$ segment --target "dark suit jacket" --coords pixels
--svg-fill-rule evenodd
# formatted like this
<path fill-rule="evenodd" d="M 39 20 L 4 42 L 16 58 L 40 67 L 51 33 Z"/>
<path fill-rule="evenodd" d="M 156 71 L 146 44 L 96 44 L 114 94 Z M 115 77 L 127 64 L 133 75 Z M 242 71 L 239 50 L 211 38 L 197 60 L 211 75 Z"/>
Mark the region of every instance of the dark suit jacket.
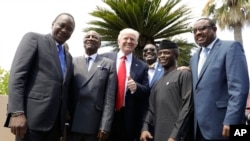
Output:
<path fill-rule="evenodd" d="M 71 105 L 71 113 L 73 116 L 72 126 L 71 130 L 74 132 L 89 134 L 97 134 L 98 130 L 102 130 L 110 132 L 114 114 L 115 99 L 117 80 L 115 63 L 111 60 L 97 55 L 97 56 L 91 67 L 91 68 L 88 72 L 86 65 L 85 57 L 80 57 L 74 58 L 73 65 L 74 63 L 74 74 L 71 92 L 72 96 Z"/>
<path fill-rule="evenodd" d="M 63 77 L 61 69 L 60 62 L 58 55 L 56 43 L 50 34 L 44 35 L 39 34 L 35 33 L 27 33 L 23 38 L 20 43 L 18 47 L 11 67 L 9 83 L 8 118 L 10 117 L 10 113 L 20 111 L 24 111 L 27 119 L 29 128 L 38 131 L 47 131 L 51 129 L 58 117 L 60 117 L 61 127 L 63 127 L 66 115 L 66 102 L 68 95 L 68 88 L 69 84 L 72 74 L 72 57 L 67 51 L 65 55 L 66 63 L 66 72 L 64 78 Z M 8 119 L 6 122 L 6 127 L 8 124 Z"/>
<path fill-rule="evenodd" d="M 133 138 L 137 138 L 140 136 L 140 132 L 142 125 L 142 119 L 145 113 L 147 106 L 145 106 L 148 101 L 149 93 L 148 71 L 148 68 L 146 63 L 134 57 L 133 56 L 131 65 L 130 74 L 131 78 L 137 83 L 137 89 L 133 94 L 128 90 L 127 90 L 125 98 L 125 103 L 126 111 L 124 117 L 125 121 L 121 121 L 125 123 L 128 134 L 128 136 L 132 136 Z M 117 57 L 117 53 L 106 53 L 102 55 L 115 61 Z M 117 128 L 117 125 L 113 125 L 116 126 Z"/>
<path fill-rule="evenodd" d="M 229 125 L 239 124 L 243 122 L 247 96 L 249 89 L 249 79 L 246 60 L 244 52 L 242 45 L 238 42 L 230 41 L 222 41 L 218 39 L 215 43 L 206 60 L 200 73 L 199 78 L 197 73 L 198 67 L 199 55 L 200 51 L 193 55 L 190 63 L 192 72 L 193 82 L 193 89 L 195 108 L 195 123 L 198 123 L 202 134 L 206 139 L 213 140 L 218 140 L 223 139 L 222 132 L 223 124 Z"/>

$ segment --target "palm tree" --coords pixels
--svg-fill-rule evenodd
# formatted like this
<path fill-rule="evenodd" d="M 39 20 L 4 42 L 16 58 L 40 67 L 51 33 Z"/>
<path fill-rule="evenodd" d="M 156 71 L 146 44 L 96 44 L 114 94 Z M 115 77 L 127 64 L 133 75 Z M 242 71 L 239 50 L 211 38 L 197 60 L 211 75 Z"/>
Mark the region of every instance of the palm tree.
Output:
<path fill-rule="evenodd" d="M 188 28 L 189 22 L 187 21 L 191 19 L 190 12 L 186 5 L 180 5 L 181 0 L 168 0 L 165 4 L 161 5 L 161 0 L 101 0 L 110 8 L 105 8 L 97 6 L 97 9 L 89 14 L 99 19 L 91 21 L 90 20 L 89 24 L 94 26 L 84 29 L 84 31 L 94 30 L 101 34 L 102 37 L 102 41 L 107 41 L 106 46 L 114 46 L 117 50 L 117 37 L 120 31 L 121 30 L 128 27 L 136 30 L 140 33 L 139 42 L 137 47 L 135 51 L 135 55 L 140 58 L 142 57 L 142 49 L 146 43 L 154 43 L 158 40 L 163 39 L 170 39 L 177 42 L 176 43 L 180 46 L 181 54 L 179 61 L 179 65 L 188 65 L 189 60 L 190 56 L 190 50 L 194 45 L 189 43 L 184 39 L 178 39 L 174 38 L 174 36 L 189 32 L 190 32 L 190 28 Z"/>
<path fill-rule="evenodd" d="M 249 25 L 250 23 L 250 16 L 249 11 L 250 13 L 250 7 L 249 0 L 226 0 L 220 1 L 212 0 L 208 0 L 208 1 L 204 8 L 202 12 L 204 16 L 211 16 L 213 17 L 216 22 L 217 20 L 218 25 L 222 30 L 226 29 L 233 30 L 234 34 L 234 38 L 235 40 L 241 42 L 243 45 L 242 34 L 242 29 L 245 25 Z M 223 3 L 217 8 L 216 4 L 219 2 Z"/>

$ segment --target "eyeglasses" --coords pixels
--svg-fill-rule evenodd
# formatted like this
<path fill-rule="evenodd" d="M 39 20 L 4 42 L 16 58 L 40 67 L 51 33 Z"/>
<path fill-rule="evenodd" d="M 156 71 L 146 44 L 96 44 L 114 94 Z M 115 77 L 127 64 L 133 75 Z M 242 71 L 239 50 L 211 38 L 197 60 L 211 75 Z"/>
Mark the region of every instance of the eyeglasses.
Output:
<path fill-rule="evenodd" d="M 197 31 L 201 32 L 207 29 L 213 27 L 211 26 L 199 26 L 201 27 L 193 28 L 192 33 L 194 33 L 194 35 Z"/>
<path fill-rule="evenodd" d="M 156 51 L 155 50 L 154 48 L 147 48 L 142 50 L 144 51 L 142 52 L 147 52 L 148 50 L 152 52 Z"/>

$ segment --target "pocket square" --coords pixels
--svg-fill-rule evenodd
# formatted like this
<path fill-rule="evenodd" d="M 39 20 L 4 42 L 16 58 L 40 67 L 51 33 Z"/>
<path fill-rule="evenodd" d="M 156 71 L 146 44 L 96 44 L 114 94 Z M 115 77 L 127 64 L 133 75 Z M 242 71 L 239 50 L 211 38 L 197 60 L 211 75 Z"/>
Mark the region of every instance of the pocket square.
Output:
<path fill-rule="evenodd" d="M 109 69 L 102 66 L 98 65 L 98 68 L 100 68 L 100 70 L 107 70 Z"/>

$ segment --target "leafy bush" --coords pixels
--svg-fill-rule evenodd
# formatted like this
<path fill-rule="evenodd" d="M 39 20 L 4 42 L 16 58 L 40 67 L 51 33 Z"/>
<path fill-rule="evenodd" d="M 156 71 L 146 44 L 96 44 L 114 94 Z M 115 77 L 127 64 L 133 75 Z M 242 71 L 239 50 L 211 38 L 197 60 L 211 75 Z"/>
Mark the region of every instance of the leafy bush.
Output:
<path fill-rule="evenodd" d="M 9 76 L 9 72 L 5 70 L 0 67 L 0 95 L 7 95 L 8 93 L 8 84 Z"/>

